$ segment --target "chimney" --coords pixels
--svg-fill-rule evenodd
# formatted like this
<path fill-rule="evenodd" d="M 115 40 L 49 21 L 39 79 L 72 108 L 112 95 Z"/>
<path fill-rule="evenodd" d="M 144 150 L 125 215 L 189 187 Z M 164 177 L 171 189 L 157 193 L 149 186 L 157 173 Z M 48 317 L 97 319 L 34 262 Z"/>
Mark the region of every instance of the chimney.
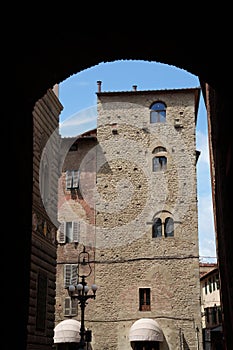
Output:
<path fill-rule="evenodd" d="M 102 82 L 101 81 L 97 81 L 98 91 L 99 94 L 101 91 L 101 86 Z"/>
<path fill-rule="evenodd" d="M 133 85 L 133 87 L 132 85 L 133 91 L 137 91 L 137 85 Z"/>

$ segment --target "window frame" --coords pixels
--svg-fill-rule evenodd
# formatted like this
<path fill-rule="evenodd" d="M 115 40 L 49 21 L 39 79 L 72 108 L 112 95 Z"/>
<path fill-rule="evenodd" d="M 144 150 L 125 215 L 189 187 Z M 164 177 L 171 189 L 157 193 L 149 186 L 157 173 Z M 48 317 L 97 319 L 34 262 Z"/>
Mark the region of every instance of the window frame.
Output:
<path fill-rule="evenodd" d="M 78 170 L 66 170 L 65 175 L 66 173 L 65 186 L 66 186 L 66 190 L 71 190 L 78 189 L 79 187 L 80 171 Z"/>
<path fill-rule="evenodd" d="M 73 316 L 77 316 L 78 312 L 78 304 L 77 299 L 73 299 L 70 297 L 65 297 L 64 302 L 64 309 L 63 307 L 64 312 L 63 313 L 65 317 Z"/>
<path fill-rule="evenodd" d="M 68 288 L 71 285 L 76 285 L 78 281 L 78 273 L 77 268 L 78 270 L 78 264 L 64 264 L 63 267 L 64 284 L 64 288 Z"/>
<path fill-rule="evenodd" d="M 152 152 L 153 156 L 154 155 L 152 159 L 152 171 L 155 172 L 166 171 L 167 169 L 167 151 L 165 147 L 161 146 L 157 146 Z"/>
<path fill-rule="evenodd" d="M 166 109 L 167 107 L 165 103 L 161 101 L 159 101 L 152 103 L 152 105 L 150 107 L 150 122 L 151 124 L 160 123 L 165 123 L 166 121 Z"/>
<path fill-rule="evenodd" d="M 71 243 L 78 243 L 80 240 L 80 222 L 78 221 L 62 221 L 58 230 L 57 235 L 57 239 L 58 243 L 62 244 Z M 72 231 L 70 237 L 69 239 L 67 233 L 69 225 L 70 226 L 70 222 L 72 227 L 71 230 Z"/>
<path fill-rule="evenodd" d="M 151 311 L 151 289 L 147 287 L 148 288 L 139 288 L 139 311 Z"/>
<path fill-rule="evenodd" d="M 175 233 L 174 220 L 172 216 L 168 216 L 160 215 L 159 216 L 155 216 L 153 219 L 152 226 L 152 238 L 163 238 L 161 237 L 167 238 L 174 237 Z M 165 223 L 169 220 L 171 220 L 173 225 L 172 236 L 171 234 L 167 234 L 168 232 L 166 229 L 168 224 Z M 161 231 L 161 235 L 155 234 L 155 233 L 157 222 L 159 222 L 159 226 Z"/>

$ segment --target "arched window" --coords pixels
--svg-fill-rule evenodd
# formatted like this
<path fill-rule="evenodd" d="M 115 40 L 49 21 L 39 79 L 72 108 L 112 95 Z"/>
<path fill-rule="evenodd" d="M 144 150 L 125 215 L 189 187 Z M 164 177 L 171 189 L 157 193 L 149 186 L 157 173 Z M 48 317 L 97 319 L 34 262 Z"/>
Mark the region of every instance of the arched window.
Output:
<path fill-rule="evenodd" d="M 165 220 L 165 231 L 164 233 L 165 237 L 170 237 L 174 236 L 174 221 L 171 217 L 167 217 Z"/>
<path fill-rule="evenodd" d="M 153 103 L 150 108 L 151 112 L 150 113 L 150 122 L 153 123 L 165 123 L 166 121 L 166 107 L 165 103 L 161 102 L 155 102 L 157 103 Z"/>
<path fill-rule="evenodd" d="M 160 218 L 155 218 L 152 228 L 152 238 L 161 237 L 162 235 L 162 222 Z"/>
<path fill-rule="evenodd" d="M 153 219 L 152 226 L 152 238 L 163 237 L 174 237 L 174 219 L 171 217 L 166 215 L 164 211 L 161 211 L 160 216 L 159 218 L 158 216 Z"/>

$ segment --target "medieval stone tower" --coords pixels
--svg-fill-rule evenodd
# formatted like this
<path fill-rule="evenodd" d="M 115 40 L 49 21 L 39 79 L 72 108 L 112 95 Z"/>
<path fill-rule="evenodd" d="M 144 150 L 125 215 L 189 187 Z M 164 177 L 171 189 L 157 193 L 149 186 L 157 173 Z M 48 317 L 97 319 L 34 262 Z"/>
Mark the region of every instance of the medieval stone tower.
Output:
<path fill-rule="evenodd" d="M 56 312 L 56 324 L 68 316 L 80 320 L 80 312 L 76 305 L 71 305 L 68 296 L 64 291 L 64 278 L 69 280 L 76 267 L 78 253 L 84 244 L 90 253 L 92 270 L 89 283 L 95 282 L 98 286 L 95 300 L 91 300 L 85 311 L 85 326 L 92 330 L 92 350 L 152 350 L 202 349 L 201 328 L 198 229 L 196 163 L 198 158 L 195 131 L 200 92 L 199 88 L 146 91 L 138 91 L 134 85 L 132 91 L 110 92 L 101 92 L 101 82 L 98 82 L 97 103 L 97 124 L 96 135 L 87 134 L 75 140 L 80 157 L 74 157 L 75 148 L 68 152 L 64 167 L 63 174 L 72 169 L 78 171 L 78 183 L 75 197 L 74 192 L 66 190 L 66 200 L 58 216 L 62 222 L 76 222 L 73 232 L 76 239 L 66 245 L 64 233 L 58 233 L 57 297 Z M 63 299 L 66 299 L 67 310 L 62 310 Z M 66 212 L 70 212 L 70 219 L 66 220 Z M 88 145 L 85 153 L 85 138 Z M 90 136 L 93 143 L 90 147 Z"/>

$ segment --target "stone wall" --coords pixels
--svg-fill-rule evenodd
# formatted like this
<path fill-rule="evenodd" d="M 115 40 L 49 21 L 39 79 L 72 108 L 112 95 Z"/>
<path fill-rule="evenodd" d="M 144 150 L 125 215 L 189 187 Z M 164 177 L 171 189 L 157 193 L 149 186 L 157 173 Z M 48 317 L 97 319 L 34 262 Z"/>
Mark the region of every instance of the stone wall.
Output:
<path fill-rule="evenodd" d="M 93 151 L 96 155 L 96 183 L 94 191 L 94 208 L 95 222 L 89 226 L 94 236 L 93 256 L 95 260 L 93 276 L 98 287 L 96 301 L 90 301 L 85 314 L 86 327 L 91 329 L 93 336 L 92 345 L 94 350 L 130 350 L 129 329 L 136 320 L 144 317 L 155 319 L 159 324 L 164 335 L 164 340 L 160 345 L 160 350 L 177 349 L 188 346 L 190 350 L 201 349 L 201 328 L 197 206 L 196 177 L 196 154 L 195 129 L 198 99 L 198 89 L 184 89 L 172 90 L 120 93 L 98 93 L 98 117 L 97 138 L 98 142 Z M 172 217 L 174 221 L 174 237 L 163 237 L 152 238 L 152 225 L 155 217 L 159 217 L 164 221 L 166 217 Z M 166 123 L 150 124 L 150 105 L 156 101 L 163 101 L 166 105 Z M 152 172 L 152 160 L 156 146 L 166 148 L 167 169 L 161 172 Z M 139 311 L 139 288 L 151 288 L 151 311 Z M 68 248 L 63 246 L 63 260 Z M 74 244 L 70 249 L 75 250 Z"/>

